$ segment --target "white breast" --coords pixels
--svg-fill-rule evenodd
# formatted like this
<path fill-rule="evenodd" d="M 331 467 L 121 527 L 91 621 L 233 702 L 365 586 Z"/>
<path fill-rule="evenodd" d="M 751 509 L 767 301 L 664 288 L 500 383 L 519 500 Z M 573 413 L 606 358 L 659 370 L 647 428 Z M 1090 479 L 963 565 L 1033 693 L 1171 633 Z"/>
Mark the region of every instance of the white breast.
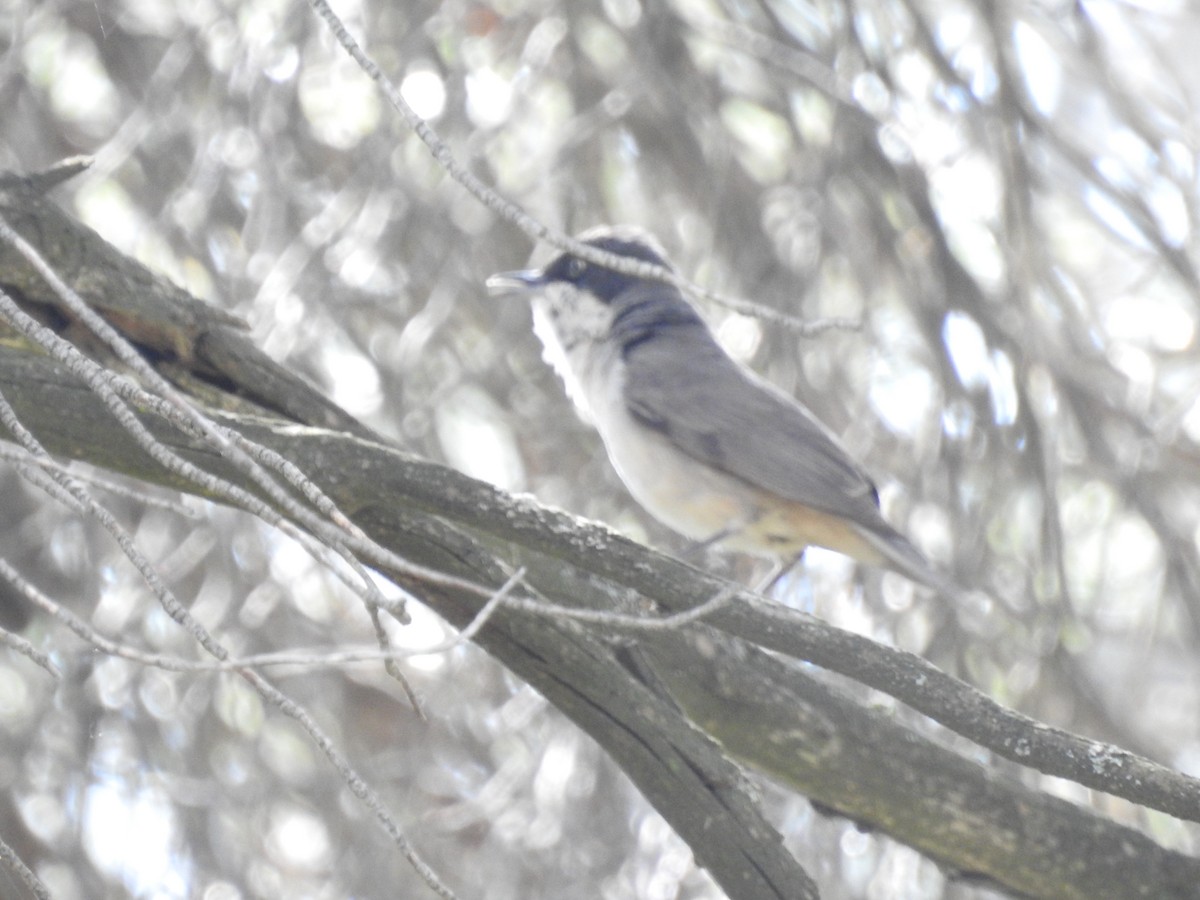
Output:
<path fill-rule="evenodd" d="M 757 516 L 757 507 L 747 487 L 737 480 L 701 463 L 675 446 L 664 434 L 645 425 L 630 414 L 624 396 L 625 370 L 620 348 L 608 340 L 612 311 L 603 304 L 574 297 L 566 304 L 567 295 L 548 290 L 534 302 L 534 328 L 544 347 L 544 357 L 559 374 L 584 419 L 598 429 L 612 464 L 634 498 L 659 521 L 689 538 L 703 541 L 725 530 L 742 526 Z"/>
<path fill-rule="evenodd" d="M 563 380 L 568 395 L 586 422 L 599 427 L 593 409 L 605 390 L 602 384 L 604 373 L 616 367 L 604 363 L 612 357 L 606 340 L 612 317 L 611 310 L 605 305 L 564 285 L 549 285 L 533 301 L 533 330 L 543 344 L 543 357 Z"/>

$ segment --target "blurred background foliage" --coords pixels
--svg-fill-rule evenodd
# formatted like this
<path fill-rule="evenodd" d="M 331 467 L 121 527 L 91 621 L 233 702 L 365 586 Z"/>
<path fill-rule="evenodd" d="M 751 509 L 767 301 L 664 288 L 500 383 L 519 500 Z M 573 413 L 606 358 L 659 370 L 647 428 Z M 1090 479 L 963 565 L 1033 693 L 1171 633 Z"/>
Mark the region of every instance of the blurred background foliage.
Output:
<path fill-rule="evenodd" d="M 728 350 L 813 407 L 878 477 L 887 515 L 943 567 L 991 596 L 955 607 L 819 550 L 780 588 L 780 600 L 925 656 L 1032 716 L 1200 773 L 1200 369 L 1196 245 L 1200 14 L 1186 0 L 962 2 L 955 0 L 830 0 L 391 3 L 339 0 L 334 9 L 466 165 L 546 223 L 573 232 L 600 222 L 635 222 L 659 234 L 680 270 L 705 286 L 804 318 L 849 317 L 861 325 L 808 337 L 710 303 L 703 310 Z M 538 353 L 524 304 L 485 295 L 484 277 L 526 263 L 531 243 L 451 181 L 302 2 L 231 0 L 10 0 L 0 7 L 0 168 L 30 171 L 81 152 L 96 164 L 59 194 L 63 204 L 119 248 L 250 322 L 257 342 L 374 427 L 415 451 L 674 550 L 682 545 L 634 507 Z M 302 735 L 233 676 L 170 674 L 95 655 L 0 585 L 0 618 L 68 667 L 60 687 L 16 654 L 0 653 L 0 834 L 60 897 L 425 896 L 418 880 Z M 431 715 L 421 723 L 378 666 L 274 672 L 385 795 L 423 854 L 465 898 L 721 897 L 682 844 L 593 745 L 534 694 L 470 646 L 405 666 Z M 241 652 L 370 643 L 370 627 L 357 602 L 292 542 L 242 514 L 186 500 L 186 513 L 115 495 L 110 504 L 200 619 Z M 157 651 L 192 652 L 99 527 L 61 509 L 0 465 L 0 553 L 43 589 L 103 631 Z M 815 813 L 804 800 L 763 785 L 764 804 L 829 898 L 984 897 L 987 891 L 954 883 L 908 848 Z M 1066 783 L 1042 786 L 1149 829 L 1159 842 L 1194 853 L 1198 832 Z M 410 648 L 438 642 L 444 627 L 421 610 L 395 642 Z"/>

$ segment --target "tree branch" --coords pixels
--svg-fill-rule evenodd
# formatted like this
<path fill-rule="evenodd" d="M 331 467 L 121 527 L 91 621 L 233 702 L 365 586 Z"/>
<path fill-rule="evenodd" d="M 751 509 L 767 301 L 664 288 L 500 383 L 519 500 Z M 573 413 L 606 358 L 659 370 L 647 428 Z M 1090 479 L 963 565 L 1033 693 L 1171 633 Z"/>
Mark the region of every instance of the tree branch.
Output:
<path fill-rule="evenodd" d="M 634 644 L 615 622 L 580 624 L 501 605 L 475 639 L 598 741 L 681 835 L 731 896 L 743 898 L 815 897 L 814 887 L 756 808 L 732 758 L 768 772 L 827 807 L 902 840 L 956 871 L 976 873 L 1012 890 L 1048 897 L 1091 897 L 1103 893 L 1164 898 L 1194 896 L 1200 861 L 1159 847 L 1141 834 L 998 775 L 926 739 L 804 672 L 758 650 L 759 646 L 819 663 L 891 694 L 1003 754 L 1196 819 L 1196 782 L 1152 764 L 1016 716 L 921 660 L 743 594 L 685 629 L 636 631 Z M 597 527 L 573 519 L 358 435 L 224 412 L 213 419 L 308 472 L 327 497 L 382 547 L 448 578 L 424 580 L 418 568 L 384 571 L 461 628 L 470 624 L 488 598 L 464 585 L 502 586 L 521 567 L 532 590 L 560 604 L 598 610 L 682 612 L 721 594 L 728 584 Z M 153 482 L 197 491 L 153 459 L 71 372 L 33 349 L 0 344 L 0 384 L 21 421 L 51 451 Z M 149 410 L 139 410 L 141 424 L 182 458 L 252 491 L 248 477 L 212 448 Z M 73 247 L 75 277 L 88 280 L 86 247 L 102 239 L 82 228 Z M 139 285 L 140 302 L 171 304 L 174 298 L 150 281 Z M 0 255 L 0 285 L 13 290 L 20 261 Z M 26 277 L 19 285 L 25 300 L 38 286 Z M 38 247 L 58 267 L 53 241 Z M 201 327 L 191 337 L 200 347 L 208 333 Z M 261 397 L 273 409 L 287 408 L 273 397 Z"/>

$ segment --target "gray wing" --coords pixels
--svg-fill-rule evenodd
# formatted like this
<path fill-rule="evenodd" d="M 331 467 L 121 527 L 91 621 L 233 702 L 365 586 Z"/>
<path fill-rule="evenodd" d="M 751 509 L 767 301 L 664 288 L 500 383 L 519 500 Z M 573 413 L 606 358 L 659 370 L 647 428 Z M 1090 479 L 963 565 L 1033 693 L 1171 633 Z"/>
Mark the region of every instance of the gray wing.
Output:
<path fill-rule="evenodd" d="M 872 529 L 885 528 L 891 532 L 879 513 L 876 489 L 868 476 L 804 406 L 771 386 L 758 382 L 723 352 L 699 318 L 685 317 L 679 321 L 649 329 L 624 342 L 626 368 L 625 398 L 631 412 L 641 421 L 665 434 L 689 455 L 766 490 L 823 511 L 841 516 Z M 653 307 L 656 298 L 641 298 Z"/>

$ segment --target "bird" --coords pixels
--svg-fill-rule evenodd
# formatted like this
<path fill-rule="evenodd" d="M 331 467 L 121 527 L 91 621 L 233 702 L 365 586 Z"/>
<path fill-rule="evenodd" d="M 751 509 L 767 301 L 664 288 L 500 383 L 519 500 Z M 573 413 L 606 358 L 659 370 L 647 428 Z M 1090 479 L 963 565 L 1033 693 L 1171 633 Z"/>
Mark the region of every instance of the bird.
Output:
<path fill-rule="evenodd" d="M 555 369 L 581 414 L 598 431 L 612 465 L 633 498 L 656 519 L 684 537 L 705 546 L 772 559 L 778 567 L 790 567 L 810 544 L 837 551 L 865 564 L 888 568 L 944 594 L 953 590 L 948 579 L 934 569 L 917 548 L 882 516 L 876 484 L 838 439 L 806 406 L 725 353 L 696 309 L 676 285 L 611 269 L 564 251 L 541 268 L 496 273 L 485 281 L 491 294 L 531 293 L 535 333 L 543 344 L 545 360 Z M 675 271 L 659 241 L 640 226 L 599 226 L 576 236 L 582 243 L 608 253 Z"/>

